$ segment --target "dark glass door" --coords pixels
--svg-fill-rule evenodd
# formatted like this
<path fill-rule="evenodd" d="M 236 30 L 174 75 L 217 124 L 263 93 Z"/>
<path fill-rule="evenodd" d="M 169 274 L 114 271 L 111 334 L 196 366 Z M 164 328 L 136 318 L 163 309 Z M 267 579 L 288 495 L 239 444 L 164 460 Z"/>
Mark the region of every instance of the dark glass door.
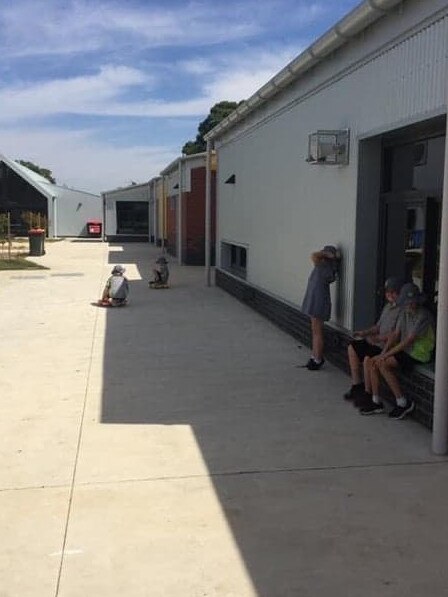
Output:
<path fill-rule="evenodd" d="M 142 201 L 117 201 L 116 205 L 117 227 L 117 234 L 124 235 L 143 235 L 147 236 L 149 231 L 148 226 L 148 215 L 149 207 L 148 202 Z"/>

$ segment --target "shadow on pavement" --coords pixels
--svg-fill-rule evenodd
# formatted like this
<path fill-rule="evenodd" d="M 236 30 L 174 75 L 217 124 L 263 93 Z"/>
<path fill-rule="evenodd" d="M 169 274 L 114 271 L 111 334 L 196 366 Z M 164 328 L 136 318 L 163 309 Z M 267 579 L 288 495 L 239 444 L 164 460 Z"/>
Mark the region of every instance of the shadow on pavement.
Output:
<path fill-rule="evenodd" d="M 389 444 L 391 457 L 403 458 L 402 440 L 380 421 L 366 423 L 350 417 L 346 408 L 335 407 L 334 394 L 342 391 L 341 379 L 329 370 L 312 379 L 293 367 L 289 340 L 269 323 L 216 288 L 204 288 L 204 268 L 172 266 L 170 290 L 149 290 L 147 283 L 153 260 L 160 252 L 148 245 L 110 246 L 109 263 L 135 264 L 142 280 L 131 280 L 131 298 L 129 308 L 108 310 L 103 377 L 102 424 L 189 425 L 193 431 L 222 508 L 258 597 L 313 597 L 317 595 L 347 595 L 356 586 L 355 594 L 410 594 L 402 584 L 409 560 L 396 560 L 398 546 L 413 544 L 414 556 L 424 559 L 425 545 L 412 540 L 406 529 L 415 529 L 414 509 L 401 507 L 409 491 L 409 484 L 391 467 L 378 468 L 373 441 Z M 420 501 L 430 500 L 431 484 L 422 483 Z M 391 562 L 388 578 L 382 571 L 385 561 Z M 406 459 L 419 453 L 407 448 Z M 429 522 L 421 516 L 422 529 Z M 378 521 L 387 518 L 388 524 L 378 525 Z M 357 470 L 357 461 L 366 465 Z M 383 496 L 387 485 L 390 497 Z"/>
<path fill-rule="evenodd" d="M 244 307 L 234 308 L 234 299 L 226 296 L 224 303 L 221 290 L 204 288 L 204 268 L 170 266 L 172 286 L 169 290 L 149 290 L 148 280 L 153 258 L 161 251 L 146 245 L 110 246 L 109 263 L 136 264 L 142 280 L 130 280 L 131 291 L 129 308 L 108 310 L 104 362 L 102 424 L 184 424 L 192 427 L 218 496 L 253 582 L 262 597 L 297 595 L 296 551 L 291 544 L 297 531 L 293 522 L 295 503 L 283 503 L 288 490 L 279 486 L 278 508 L 272 510 L 272 499 L 266 499 L 267 489 L 272 490 L 272 475 L 251 475 L 254 465 L 276 468 L 274 453 L 281 436 L 294 425 L 287 411 L 279 410 L 277 391 L 282 368 L 291 370 L 291 363 L 275 352 L 275 346 L 267 350 L 273 333 L 264 321 L 255 326 Z M 291 384 L 290 395 L 283 395 L 282 400 L 294 399 L 296 384 Z M 273 545 L 286 547 L 277 554 L 272 551 Z M 277 408 L 269 408 L 276 396 Z"/>

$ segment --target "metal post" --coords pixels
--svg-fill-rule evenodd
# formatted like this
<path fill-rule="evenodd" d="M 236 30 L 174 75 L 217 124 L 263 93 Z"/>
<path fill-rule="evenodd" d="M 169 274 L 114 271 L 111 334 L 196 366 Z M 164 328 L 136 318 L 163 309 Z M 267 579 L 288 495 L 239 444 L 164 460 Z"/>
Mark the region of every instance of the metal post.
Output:
<path fill-rule="evenodd" d="M 182 209 L 182 204 L 183 172 L 183 161 L 180 157 L 178 167 L 178 192 L 177 227 L 178 227 L 177 234 L 178 257 L 178 261 L 179 265 L 182 265 L 182 216 L 183 218 Z"/>
<path fill-rule="evenodd" d="M 151 181 L 148 181 L 148 242 L 151 243 L 151 231 L 152 227 L 151 220 Z"/>
<path fill-rule="evenodd" d="M 57 199 L 54 195 L 52 198 L 53 216 L 53 238 L 57 238 Z"/>
<path fill-rule="evenodd" d="M 444 178 L 442 206 L 439 268 L 438 289 L 437 328 L 436 348 L 435 383 L 432 447 L 434 453 L 442 455 L 448 453 L 448 114 L 447 116 L 445 147 Z M 447 100 L 448 98 L 448 87 L 447 89 Z"/>
<path fill-rule="evenodd" d="M 154 224 L 153 228 L 154 236 L 154 246 L 157 246 L 157 229 L 158 225 L 157 218 L 157 182 L 155 178 L 152 182 L 153 206 L 153 212 Z"/>
<path fill-rule="evenodd" d="M 166 188 L 165 181 L 165 176 L 162 176 L 162 229 L 161 233 L 162 235 L 161 242 L 162 252 L 165 253 L 165 231 L 166 221 L 165 196 L 165 192 Z"/>
<path fill-rule="evenodd" d="M 206 286 L 211 287 L 211 263 L 210 259 L 211 247 L 211 164 L 212 148 L 211 141 L 207 139 L 206 154 L 206 185 L 205 208 L 205 264 Z"/>

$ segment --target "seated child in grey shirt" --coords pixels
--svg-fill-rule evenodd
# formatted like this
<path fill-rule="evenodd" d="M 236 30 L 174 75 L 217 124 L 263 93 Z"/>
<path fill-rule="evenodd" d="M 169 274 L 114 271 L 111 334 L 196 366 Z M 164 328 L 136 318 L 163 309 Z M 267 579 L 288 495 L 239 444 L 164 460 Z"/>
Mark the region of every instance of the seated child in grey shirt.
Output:
<path fill-rule="evenodd" d="M 394 333 L 379 356 L 372 357 L 373 366 L 371 370 L 372 392 L 372 402 L 360 410 L 361 414 L 374 414 L 383 412 L 384 408 L 379 395 L 379 388 L 380 376 L 382 376 L 394 395 L 396 402 L 395 408 L 389 413 L 389 417 L 395 419 L 401 419 L 414 410 L 415 404 L 411 399 L 404 396 L 400 386 L 395 372 L 397 368 L 403 371 L 410 371 L 415 364 L 430 362 L 435 345 L 435 326 L 434 319 L 430 311 L 423 306 L 424 296 L 416 285 L 412 283 L 407 283 L 402 288 L 397 302 L 402 308 Z"/>
<path fill-rule="evenodd" d="M 102 304 L 114 306 L 121 306 L 127 303 L 129 292 L 129 283 L 126 277 L 124 276 L 125 268 L 120 265 L 116 265 L 112 270 L 111 274 L 106 283 L 101 300 Z"/>
<path fill-rule="evenodd" d="M 380 354 L 391 334 L 395 330 L 401 308 L 396 304 L 404 281 L 397 277 L 390 277 L 385 281 L 384 290 L 386 302 L 379 319 L 376 324 L 365 330 L 354 332 L 354 340 L 348 345 L 348 357 L 352 380 L 352 386 L 344 395 L 344 399 L 351 401 L 357 406 L 361 406 L 365 402 L 371 400 L 371 391 L 369 362 L 371 358 Z M 362 364 L 364 371 L 364 384 L 362 380 L 360 370 Z"/>

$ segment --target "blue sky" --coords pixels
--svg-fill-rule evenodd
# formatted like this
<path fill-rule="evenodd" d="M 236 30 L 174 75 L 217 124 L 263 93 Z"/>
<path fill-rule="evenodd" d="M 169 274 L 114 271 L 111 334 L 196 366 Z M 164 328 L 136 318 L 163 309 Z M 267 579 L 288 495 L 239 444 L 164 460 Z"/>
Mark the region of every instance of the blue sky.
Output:
<path fill-rule="evenodd" d="M 358 0 L 257 0 L 196 1 L 78 0 L 16 0 L 0 8 L 0 152 L 14 158 L 28 159 L 51 169 L 59 182 L 95 192 L 150 179 L 179 154 L 184 142 L 195 136 L 198 124 L 216 101 L 246 99 L 333 24 L 358 4 Z"/>

